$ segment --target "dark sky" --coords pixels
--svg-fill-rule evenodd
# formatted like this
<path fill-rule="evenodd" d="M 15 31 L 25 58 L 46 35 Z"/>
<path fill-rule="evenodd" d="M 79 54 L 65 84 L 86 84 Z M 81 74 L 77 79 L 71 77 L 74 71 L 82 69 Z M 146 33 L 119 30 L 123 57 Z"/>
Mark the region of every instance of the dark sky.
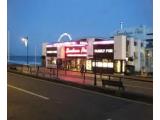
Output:
<path fill-rule="evenodd" d="M 28 36 L 29 38 L 29 54 L 32 55 L 34 54 L 34 46 L 38 47 L 38 54 L 41 55 L 41 44 L 44 42 L 52 42 L 57 41 L 60 35 L 65 32 L 70 33 L 73 39 L 77 39 L 87 37 L 109 37 L 115 30 L 120 28 L 120 21 L 124 21 L 124 27 L 132 27 L 142 25 L 142 24 L 148 27 L 152 27 L 153 20 L 152 19 L 153 14 L 152 5 L 153 0 L 8 0 L 8 24 L 9 38 L 10 54 L 15 55 L 25 55 L 26 49 L 24 45 L 21 41 L 21 37 Z"/>

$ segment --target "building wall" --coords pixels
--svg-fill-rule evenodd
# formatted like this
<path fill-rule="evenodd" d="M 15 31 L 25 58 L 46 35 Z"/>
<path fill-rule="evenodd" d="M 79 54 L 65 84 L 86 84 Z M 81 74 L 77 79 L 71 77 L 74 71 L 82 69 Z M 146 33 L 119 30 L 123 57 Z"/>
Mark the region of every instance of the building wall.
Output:
<path fill-rule="evenodd" d="M 140 41 L 135 40 L 136 44 L 135 49 L 135 54 L 134 56 L 135 60 L 134 58 L 135 71 L 140 72 Z"/>
<path fill-rule="evenodd" d="M 126 47 L 128 47 L 127 52 L 126 50 L 126 54 L 127 60 L 126 58 L 127 62 L 127 65 L 131 65 L 134 66 L 134 60 L 133 62 L 134 58 L 135 49 L 134 44 L 134 38 L 127 38 L 127 43 L 128 43 Z"/>
<path fill-rule="evenodd" d="M 145 69 L 145 59 L 146 61 L 145 54 L 145 41 L 140 40 L 136 40 L 134 41 L 138 44 L 135 46 L 135 58 L 134 59 L 135 71 L 140 72 L 140 71 L 144 71 Z M 143 44 L 143 46 L 140 45 Z"/>
<path fill-rule="evenodd" d="M 133 57 L 134 60 L 134 54 L 135 50 L 134 43 L 134 38 L 128 38 L 129 43 L 128 50 L 128 56 L 126 57 Z"/>
<path fill-rule="evenodd" d="M 42 46 L 42 56 L 46 56 L 46 47 L 47 43 L 43 43 Z"/>
<path fill-rule="evenodd" d="M 147 48 L 146 51 L 146 72 L 151 73 L 153 72 L 153 48 Z"/>
<path fill-rule="evenodd" d="M 46 66 L 46 47 L 47 43 L 43 43 L 42 46 L 42 66 Z"/>
<path fill-rule="evenodd" d="M 145 53 L 146 57 L 146 72 L 151 73 L 153 73 L 153 33 L 149 33 L 147 34 L 146 45 L 146 55 Z"/>
<path fill-rule="evenodd" d="M 126 58 L 126 36 L 122 35 L 118 35 L 120 36 L 115 36 L 114 39 L 114 59 L 123 60 L 127 59 Z"/>

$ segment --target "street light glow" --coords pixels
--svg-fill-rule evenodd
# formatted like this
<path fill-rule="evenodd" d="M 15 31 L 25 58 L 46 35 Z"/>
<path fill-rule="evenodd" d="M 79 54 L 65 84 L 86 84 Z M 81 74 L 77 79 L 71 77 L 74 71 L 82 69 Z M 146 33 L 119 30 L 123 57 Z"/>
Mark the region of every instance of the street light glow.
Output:
<path fill-rule="evenodd" d="M 28 37 L 22 37 L 21 40 L 25 45 L 25 46 L 27 49 L 26 53 L 27 59 L 27 66 L 28 64 Z"/>
<path fill-rule="evenodd" d="M 28 38 L 23 37 L 22 39 L 21 37 L 21 40 L 25 45 L 26 48 L 28 44 Z"/>

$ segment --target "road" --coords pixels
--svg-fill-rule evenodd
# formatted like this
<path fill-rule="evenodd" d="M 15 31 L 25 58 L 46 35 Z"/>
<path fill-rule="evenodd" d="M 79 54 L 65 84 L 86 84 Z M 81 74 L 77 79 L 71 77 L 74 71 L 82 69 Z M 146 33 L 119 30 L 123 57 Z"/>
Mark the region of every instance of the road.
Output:
<path fill-rule="evenodd" d="M 91 91 L 78 88 L 56 83 L 51 82 L 20 75 L 11 73 L 8 73 L 8 102 L 7 100 L 8 106 L 8 120 L 153 120 L 153 105 L 134 101 L 116 97 L 111 96 L 104 94 Z"/>

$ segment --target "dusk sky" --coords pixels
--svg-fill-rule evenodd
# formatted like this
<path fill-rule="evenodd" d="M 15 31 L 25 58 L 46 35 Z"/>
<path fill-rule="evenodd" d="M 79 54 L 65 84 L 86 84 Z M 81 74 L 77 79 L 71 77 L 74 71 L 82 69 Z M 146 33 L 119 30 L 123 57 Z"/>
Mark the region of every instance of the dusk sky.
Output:
<path fill-rule="evenodd" d="M 124 28 L 133 27 L 141 25 L 145 25 L 148 27 L 152 27 L 153 22 L 152 19 L 153 14 L 152 5 L 153 0 L 8 0 L 8 25 L 9 37 L 10 55 L 26 55 L 26 49 L 24 45 L 21 41 L 21 37 L 28 36 L 29 38 L 29 55 L 34 55 L 34 47 L 36 46 L 38 49 L 38 54 L 41 55 L 41 44 L 45 42 L 56 42 L 61 34 L 65 32 L 69 33 L 72 37 L 74 39 L 89 37 L 103 37 L 108 38 L 115 30 L 120 28 L 120 22 L 123 21 L 124 23 Z"/>

